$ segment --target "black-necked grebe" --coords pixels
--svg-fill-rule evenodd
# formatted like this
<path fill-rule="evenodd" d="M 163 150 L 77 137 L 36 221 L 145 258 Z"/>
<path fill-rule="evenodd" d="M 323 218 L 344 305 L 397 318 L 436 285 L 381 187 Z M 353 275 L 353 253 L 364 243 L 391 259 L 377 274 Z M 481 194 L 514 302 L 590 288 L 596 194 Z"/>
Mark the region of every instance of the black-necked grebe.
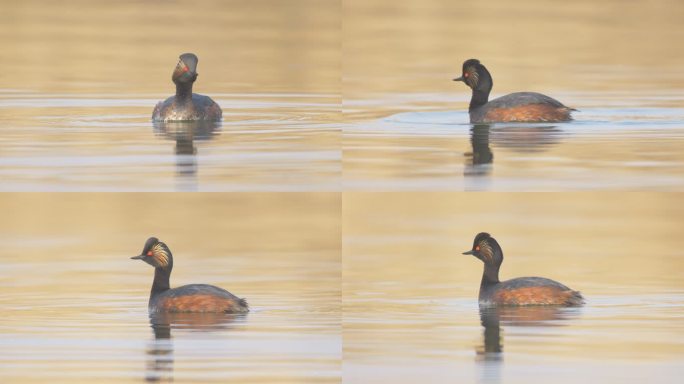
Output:
<path fill-rule="evenodd" d="M 472 89 L 472 95 L 469 107 L 470 123 L 522 122 L 559 122 L 572 120 L 571 113 L 574 109 L 567 107 L 558 101 L 545 95 L 533 92 L 518 92 L 503 96 L 488 102 L 488 98 L 493 85 L 492 77 L 486 68 L 476 59 L 469 59 L 463 63 L 462 76 L 452 80 L 462 81 Z"/>
<path fill-rule="evenodd" d="M 172 75 L 172 79 L 176 86 L 176 94 L 157 104 L 153 112 L 152 120 L 160 122 L 179 121 L 220 121 L 222 116 L 222 111 L 218 104 L 209 97 L 200 94 L 192 93 L 192 87 L 198 75 L 196 71 L 198 60 L 197 56 L 191 53 L 185 53 L 180 56 L 179 61 Z"/>
<path fill-rule="evenodd" d="M 140 255 L 132 257 L 131 259 L 141 259 L 156 268 L 148 306 L 150 312 L 200 312 L 247 313 L 249 309 L 246 301 L 219 287 L 203 284 L 193 284 L 171 289 L 169 281 L 173 265 L 173 260 L 171 252 L 167 246 L 154 237 L 150 237 L 146 242 Z"/>
<path fill-rule="evenodd" d="M 487 233 L 480 233 L 475 237 L 472 249 L 463 253 L 465 255 L 473 255 L 484 262 L 484 269 L 479 294 L 479 303 L 483 306 L 510 305 L 510 306 L 541 305 L 576 306 L 584 303 L 582 295 L 577 291 L 572 290 L 565 285 L 549 279 L 538 277 L 527 277 L 517 278 L 501 282 L 498 277 L 499 269 L 503 261 L 503 252 L 496 240 Z"/>

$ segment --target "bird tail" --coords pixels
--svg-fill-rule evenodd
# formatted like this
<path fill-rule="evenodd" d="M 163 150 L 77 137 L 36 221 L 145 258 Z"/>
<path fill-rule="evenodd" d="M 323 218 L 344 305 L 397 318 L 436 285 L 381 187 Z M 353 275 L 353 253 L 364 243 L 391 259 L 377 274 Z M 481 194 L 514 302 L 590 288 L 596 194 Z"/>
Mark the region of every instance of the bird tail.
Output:
<path fill-rule="evenodd" d="M 238 301 L 244 312 L 248 312 L 249 310 L 249 306 L 246 300 L 247 299 L 241 298 Z"/>
<path fill-rule="evenodd" d="M 585 301 L 583 297 L 579 291 L 570 291 L 570 292 L 566 300 L 566 305 L 571 306 L 579 306 L 584 305 Z"/>

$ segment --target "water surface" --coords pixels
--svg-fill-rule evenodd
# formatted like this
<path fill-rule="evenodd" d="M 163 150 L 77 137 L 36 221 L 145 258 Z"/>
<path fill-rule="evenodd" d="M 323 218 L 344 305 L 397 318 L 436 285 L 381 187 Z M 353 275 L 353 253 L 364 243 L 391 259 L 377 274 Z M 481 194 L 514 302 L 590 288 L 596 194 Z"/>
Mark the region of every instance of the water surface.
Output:
<path fill-rule="evenodd" d="M 622 190 L 650 190 L 681 191 L 684 186 L 684 108 L 669 105 L 684 105 L 684 99 L 680 93 L 670 93 L 666 95 L 644 94 L 637 98 L 633 95 L 617 93 L 562 94 L 554 95 L 567 104 L 579 108 L 573 114 L 575 121 L 563 123 L 518 123 L 470 125 L 467 110 L 467 91 L 460 88 L 461 99 L 445 94 L 403 94 L 401 99 L 377 96 L 372 102 L 349 102 L 348 123 L 344 130 L 343 149 L 344 188 L 348 190 L 400 191 L 404 190 L 509 191 Z M 420 105 L 424 100 L 431 100 L 442 108 Z M 378 117 L 397 107 L 406 111 Z M 608 103 L 602 97 L 611 97 Z"/>
<path fill-rule="evenodd" d="M 343 109 L 345 121 L 343 144 L 343 181 L 345 190 L 366 191 L 474 191 L 683 190 L 684 174 L 684 48 L 670 43 L 684 38 L 678 19 L 684 17 L 684 4 L 678 1 L 636 1 L 627 6 L 621 1 L 556 3 L 532 0 L 512 3 L 505 1 L 459 3 L 438 0 L 376 1 L 346 0 L 343 13 Z M 492 98 L 523 90 L 546 94 L 577 110 L 572 123 L 500 125 L 472 128 L 467 113 L 471 89 L 452 79 L 460 76 L 463 61 L 477 57 L 493 75 Z"/>
<path fill-rule="evenodd" d="M 248 2 L 200 0 L 189 6 L 181 2 L 117 2 L 72 0 L 56 3 L 34 0 L 3 3 L 0 19 L 1 60 L 4 64 L 0 79 L 0 191 L 330 191 L 339 189 L 341 169 L 340 120 L 339 3 L 306 0 Z M 198 78 L 192 91 L 212 97 L 223 108 L 223 123 L 213 129 L 176 133 L 156 130 L 149 118 L 156 103 L 175 93 L 171 75 L 181 53 L 194 52 L 199 57 Z"/>
<path fill-rule="evenodd" d="M 2 123 L 4 149 L 0 157 L 0 176 L 3 180 L 0 189 L 7 191 L 309 191 L 330 191 L 338 189 L 341 170 L 340 125 L 331 118 L 336 115 L 337 96 L 322 94 L 211 94 L 224 109 L 223 122 L 210 125 L 174 124 L 156 125 L 150 121 L 151 109 L 165 95 L 129 94 L 86 94 L 80 95 L 7 92 L 0 94 L 0 108 L 8 112 Z"/>
<path fill-rule="evenodd" d="M 3 194 L 0 198 L 0 209 L 12 215 L 0 225 L 0 307 L 8 314 L 0 320 L 0 377 L 3 382 L 126 382 L 159 381 L 167 382 L 340 383 L 341 342 L 339 197 L 332 194 L 162 194 L 41 194 Z M 248 300 L 252 310 L 246 315 L 198 314 L 147 315 L 147 302 L 154 271 L 148 264 L 128 258 L 139 253 L 147 237 L 155 235 L 168 244 L 175 259 L 171 287 L 194 283 L 214 284 Z"/>
<path fill-rule="evenodd" d="M 684 221 L 678 194 L 654 193 L 455 194 L 454 193 L 344 193 L 343 244 L 344 381 L 350 383 L 383 382 L 412 383 L 417 381 L 442 382 L 532 383 L 555 382 L 677 382 L 684 370 L 681 362 L 684 357 L 684 266 L 681 259 L 682 239 L 677 233 Z M 504 279 L 526 276 L 540 276 L 553 279 L 583 293 L 587 305 L 577 308 L 509 308 L 480 312 L 477 297 L 483 266 L 477 258 L 460 254 L 471 248 L 473 239 L 480 230 L 490 232 L 501 245 L 505 256 L 499 278 Z"/>

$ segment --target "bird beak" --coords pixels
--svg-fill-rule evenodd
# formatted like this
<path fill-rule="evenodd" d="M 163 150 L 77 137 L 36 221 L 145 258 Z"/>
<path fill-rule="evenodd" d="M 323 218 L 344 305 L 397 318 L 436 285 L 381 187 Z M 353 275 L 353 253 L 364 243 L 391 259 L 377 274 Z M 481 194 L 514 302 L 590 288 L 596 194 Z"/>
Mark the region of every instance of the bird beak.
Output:
<path fill-rule="evenodd" d="M 458 78 L 454 78 L 453 81 L 459 81 L 463 82 L 465 81 L 463 77 L 464 76 L 462 76 Z"/>
<path fill-rule="evenodd" d="M 131 257 L 131 259 L 142 259 L 146 256 L 145 255 L 141 255 L 143 254 Z"/>
<path fill-rule="evenodd" d="M 461 253 L 464 255 L 474 255 L 474 251 L 470 250 L 465 252 Z"/>

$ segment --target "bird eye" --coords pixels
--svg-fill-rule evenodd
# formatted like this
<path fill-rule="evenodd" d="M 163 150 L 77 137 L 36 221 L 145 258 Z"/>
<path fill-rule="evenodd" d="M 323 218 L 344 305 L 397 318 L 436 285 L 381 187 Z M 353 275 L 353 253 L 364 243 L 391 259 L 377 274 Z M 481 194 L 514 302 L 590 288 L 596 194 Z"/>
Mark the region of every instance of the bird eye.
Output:
<path fill-rule="evenodd" d="M 152 256 L 153 254 L 153 252 L 152 251 L 148 251 L 147 254 L 147 256 Z"/>
<path fill-rule="evenodd" d="M 468 72 L 464 73 L 464 77 L 468 77 L 470 75 L 467 73 Z"/>
<path fill-rule="evenodd" d="M 475 251 L 480 251 L 480 246 L 479 245 L 475 247 Z"/>

